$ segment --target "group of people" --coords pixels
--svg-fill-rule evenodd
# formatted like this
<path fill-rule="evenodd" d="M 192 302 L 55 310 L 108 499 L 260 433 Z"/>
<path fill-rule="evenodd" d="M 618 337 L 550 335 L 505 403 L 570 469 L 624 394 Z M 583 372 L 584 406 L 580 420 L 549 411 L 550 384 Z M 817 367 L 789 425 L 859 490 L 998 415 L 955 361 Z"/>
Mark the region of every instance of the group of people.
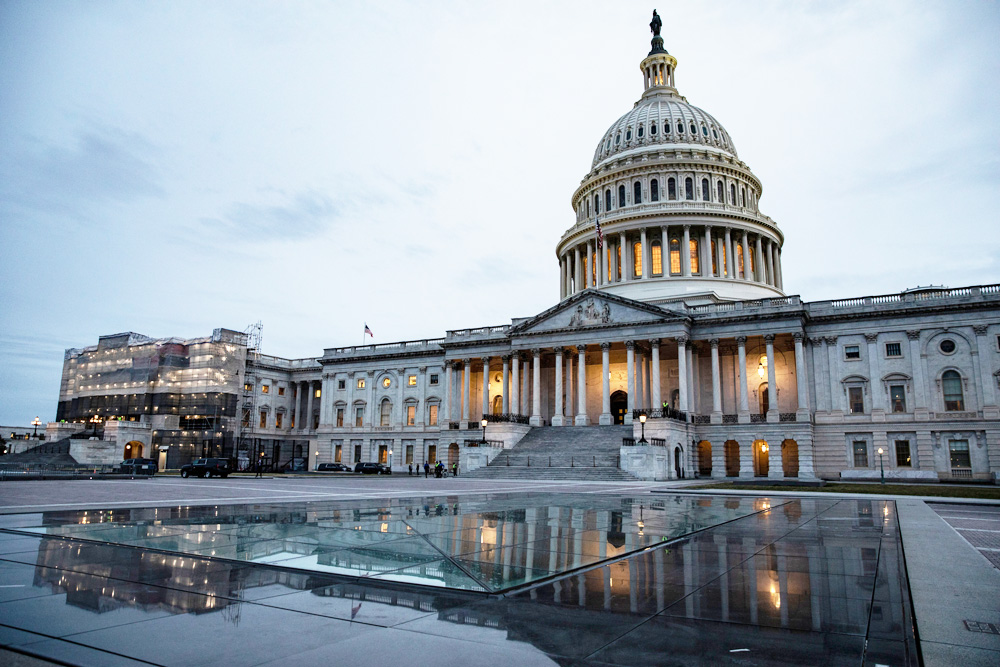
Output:
<path fill-rule="evenodd" d="M 448 471 L 446 466 L 440 461 L 433 465 L 434 474 L 436 478 L 442 478 L 446 476 Z M 415 473 L 418 477 L 420 473 L 420 466 L 418 462 L 415 471 L 412 463 L 408 465 L 408 475 L 412 475 Z M 432 467 L 426 460 L 423 465 L 423 469 L 425 478 L 429 477 Z M 451 467 L 451 471 L 453 476 L 457 477 L 459 473 L 458 468 L 458 463 L 454 462 Z"/>

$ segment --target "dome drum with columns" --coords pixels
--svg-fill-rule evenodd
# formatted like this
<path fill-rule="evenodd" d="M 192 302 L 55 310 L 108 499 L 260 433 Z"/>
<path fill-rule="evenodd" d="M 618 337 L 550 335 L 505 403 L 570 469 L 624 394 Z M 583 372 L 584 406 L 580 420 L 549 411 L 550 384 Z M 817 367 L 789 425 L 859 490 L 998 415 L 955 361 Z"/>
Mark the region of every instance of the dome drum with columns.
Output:
<path fill-rule="evenodd" d="M 657 304 L 681 301 L 694 305 L 717 302 L 783 296 L 780 258 L 783 235 L 775 222 L 758 211 L 762 184 L 739 158 L 728 132 L 709 114 L 687 102 L 674 87 L 677 60 L 664 50 L 656 25 L 650 54 L 640 64 L 646 89 L 635 107 L 612 124 L 597 145 L 591 170 L 571 198 L 577 222 L 563 234 L 556 251 L 560 266 L 560 299 L 590 288 Z M 604 237 L 598 254 L 597 222 Z"/>

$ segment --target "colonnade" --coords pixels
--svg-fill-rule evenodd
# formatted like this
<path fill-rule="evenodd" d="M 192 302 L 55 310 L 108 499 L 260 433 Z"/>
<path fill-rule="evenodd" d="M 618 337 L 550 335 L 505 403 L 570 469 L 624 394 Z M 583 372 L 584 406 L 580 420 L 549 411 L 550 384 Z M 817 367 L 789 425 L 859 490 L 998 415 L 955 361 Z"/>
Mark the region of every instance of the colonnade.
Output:
<path fill-rule="evenodd" d="M 775 239 L 743 228 L 706 225 L 696 229 L 690 225 L 641 228 L 636 232 L 609 233 L 605 235 L 602 252 L 597 252 L 595 237 L 568 248 L 560 257 L 560 299 L 584 289 L 653 278 L 668 277 L 688 278 L 695 276 L 755 282 L 783 290 L 780 247 Z M 659 263 L 654 262 L 653 251 L 659 245 Z"/>
<path fill-rule="evenodd" d="M 294 383 L 296 389 L 294 399 L 294 419 L 292 427 L 292 431 L 307 432 L 314 431 L 312 420 L 314 409 L 317 389 L 321 391 L 321 383 L 318 379 L 313 381 L 300 381 Z M 302 411 L 304 400 L 306 404 L 304 416 Z"/>

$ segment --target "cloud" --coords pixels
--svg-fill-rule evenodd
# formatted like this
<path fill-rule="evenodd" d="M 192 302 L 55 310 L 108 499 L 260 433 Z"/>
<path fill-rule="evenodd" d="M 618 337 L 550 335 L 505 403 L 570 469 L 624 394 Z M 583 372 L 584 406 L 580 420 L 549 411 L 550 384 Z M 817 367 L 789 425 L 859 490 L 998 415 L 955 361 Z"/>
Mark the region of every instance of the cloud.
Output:
<path fill-rule="evenodd" d="M 341 216 L 340 209 L 329 196 L 312 190 L 307 190 L 293 195 L 277 192 L 276 202 L 264 203 L 234 202 L 221 218 L 203 218 L 202 222 L 210 228 L 228 234 L 235 232 L 250 240 L 255 238 L 265 240 L 277 237 L 292 239 L 314 236 L 327 228 Z"/>

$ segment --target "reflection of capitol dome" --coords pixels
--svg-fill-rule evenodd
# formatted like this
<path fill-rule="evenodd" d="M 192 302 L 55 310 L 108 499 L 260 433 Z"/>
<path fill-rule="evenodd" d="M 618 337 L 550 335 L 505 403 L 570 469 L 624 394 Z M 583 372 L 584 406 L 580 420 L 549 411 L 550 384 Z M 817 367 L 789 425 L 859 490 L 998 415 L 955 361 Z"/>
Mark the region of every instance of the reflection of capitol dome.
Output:
<path fill-rule="evenodd" d="M 560 264 L 560 298 L 590 287 L 653 303 L 676 301 L 699 303 L 783 296 L 780 253 L 784 236 L 775 223 L 757 210 L 762 184 L 739 158 L 730 135 L 713 116 L 687 102 L 675 88 L 676 59 L 665 50 L 659 34 L 654 34 L 652 50 L 640 65 L 646 87 L 639 101 L 604 133 L 596 149 L 590 173 L 585 176 L 572 198 L 577 223 L 564 233 L 556 249 Z M 597 221 L 604 237 L 600 254 L 597 250 Z"/>

